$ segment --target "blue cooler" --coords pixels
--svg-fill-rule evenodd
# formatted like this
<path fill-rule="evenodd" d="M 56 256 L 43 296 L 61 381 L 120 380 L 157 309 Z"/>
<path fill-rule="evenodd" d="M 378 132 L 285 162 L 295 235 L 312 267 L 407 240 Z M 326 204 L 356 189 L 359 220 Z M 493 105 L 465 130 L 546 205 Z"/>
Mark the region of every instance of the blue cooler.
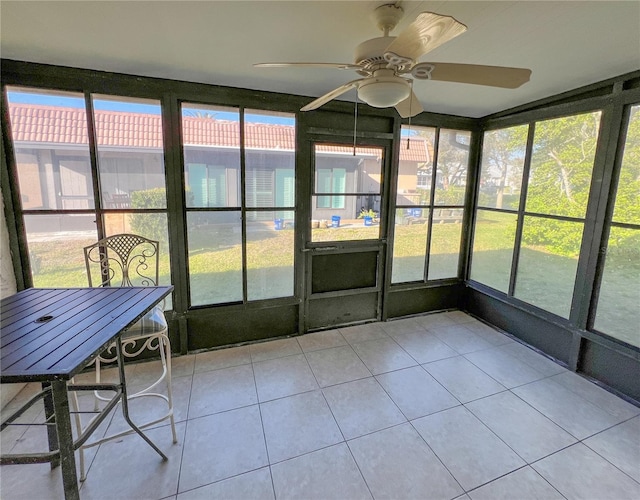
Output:
<path fill-rule="evenodd" d="M 332 221 L 331 227 L 338 228 L 336 227 L 340 227 L 340 223 L 341 217 L 339 216 L 332 216 L 331 219 L 331 223 Z"/>

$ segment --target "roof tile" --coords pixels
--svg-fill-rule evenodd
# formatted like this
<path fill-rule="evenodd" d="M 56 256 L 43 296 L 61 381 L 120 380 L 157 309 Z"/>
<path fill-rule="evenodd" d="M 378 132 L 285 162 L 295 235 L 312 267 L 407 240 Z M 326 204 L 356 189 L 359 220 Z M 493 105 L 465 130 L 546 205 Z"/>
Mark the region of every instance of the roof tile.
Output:
<path fill-rule="evenodd" d="M 16 103 L 10 105 L 10 112 L 12 132 L 15 143 L 26 142 L 38 142 L 64 144 L 88 145 L 87 121 L 85 109 L 67 108 Z M 160 115 L 95 110 L 95 120 L 98 146 L 162 148 L 162 120 Z M 203 146 L 239 147 L 240 135 L 238 122 L 199 117 L 182 116 L 184 144 L 188 146 Z M 245 145 L 249 149 L 294 151 L 295 147 L 295 127 L 287 125 L 252 123 L 246 123 L 245 136 Z M 423 162 L 430 161 L 430 146 L 427 140 L 418 138 L 410 138 L 410 149 L 400 147 L 400 160 Z M 347 154 L 353 151 L 352 147 L 338 145 L 322 146 L 322 151 Z M 377 154 L 377 150 L 370 148 L 357 148 L 358 154 Z"/>

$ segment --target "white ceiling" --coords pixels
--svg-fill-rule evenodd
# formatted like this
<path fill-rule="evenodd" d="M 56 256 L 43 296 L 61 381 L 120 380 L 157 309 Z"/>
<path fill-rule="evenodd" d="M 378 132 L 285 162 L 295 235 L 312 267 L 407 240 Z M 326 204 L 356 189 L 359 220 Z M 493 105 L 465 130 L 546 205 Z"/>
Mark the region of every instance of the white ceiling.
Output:
<path fill-rule="evenodd" d="M 137 1 L 70 1 L 0 1 L 0 49 L 3 58 L 70 66 L 317 97 L 358 76 L 350 70 L 295 68 L 252 68 L 253 62 L 294 61 L 351 62 L 356 44 L 380 35 L 369 14 L 386 1 Z M 420 61 L 451 62 L 532 68 L 531 82 L 515 90 L 433 81 L 416 81 L 414 88 L 426 111 L 479 117 L 632 71 L 640 69 L 640 1 L 626 1 L 402 1 L 406 16 L 392 34 L 397 34 L 423 10 L 452 16 L 468 26 L 467 32 L 423 57 Z M 351 91 L 340 98 L 354 101 L 356 91 Z"/>

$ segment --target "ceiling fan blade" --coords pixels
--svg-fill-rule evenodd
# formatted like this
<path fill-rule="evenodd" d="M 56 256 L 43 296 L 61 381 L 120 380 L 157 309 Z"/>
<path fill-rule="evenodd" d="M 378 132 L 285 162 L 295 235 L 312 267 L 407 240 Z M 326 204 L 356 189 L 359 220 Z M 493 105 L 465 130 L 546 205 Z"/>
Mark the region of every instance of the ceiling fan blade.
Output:
<path fill-rule="evenodd" d="M 301 108 L 301 111 L 309 111 L 314 110 L 320 107 L 328 102 L 345 93 L 353 88 L 357 88 L 359 83 L 365 79 L 359 79 L 347 83 L 322 96 L 305 106 Z"/>
<path fill-rule="evenodd" d="M 448 63 L 420 63 L 423 64 L 430 64 L 433 68 L 430 73 L 430 80 L 454 82 L 497 87 L 513 89 L 517 88 L 530 80 L 531 69 L 480 65 Z"/>
<path fill-rule="evenodd" d="M 269 62 L 267 63 L 257 63 L 252 65 L 255 67 L 260 67 L 264 68 L 275 67 L 288 67 L 292 66 L 311 67 L 321 67 L 342 69 L 353 70 L 358 70 L 362 69 L 362 66 L 348 63 L 325 63 L 303 62 Z"/>
<path fill-rule="evenodd" d="M 433 50 L 442 44 L 456 37 L 466 31 L 467 27 L 452 17 L 448 16 L 444 16 L 429 12 L 422 12 L 406 29 L 402 31 L 392 43 L 387 47 L 386 52 L 391 52 L 400 56 L 407 57 L 416 61 L 423 55 Z"/>
<path fill-rule="evenodd" d="M 413 91 L 412 91 L 409 97 L 397 104 L 395 107 L 397 111 L 402 118 L 407 118 L 415 116 L 420 113 L 424 111 L 422 105 Z"/>

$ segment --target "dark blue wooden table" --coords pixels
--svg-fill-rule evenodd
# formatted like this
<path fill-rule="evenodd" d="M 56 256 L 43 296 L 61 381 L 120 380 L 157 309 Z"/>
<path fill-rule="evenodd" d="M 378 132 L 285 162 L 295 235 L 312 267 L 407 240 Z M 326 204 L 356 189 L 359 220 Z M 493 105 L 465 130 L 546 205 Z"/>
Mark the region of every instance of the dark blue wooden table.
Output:
<path fill-rule="evenodd" d="M 131 427 L 165 459 L 167 458 L 129 418 L 127 402 L 124 366 L 120 336 L 131 326 L 172 291 L 173 286 L 131 287 L 28 289 L 1 300 L 0 333 L 0 383 L 41 382 L 44 389 L 0 425 L 3 430 L 40 399 L 44 400 L 50 452 L 18 455 L 1 455 L 0 464 L 51 462 L 53 468 L 60 462 L 66 499 L 79 499 L 79 493 L 74 454 L 74 450 L 84 443 L 100 422 L 118 402 L 122 401 L 123 415 Z M 115 395 L 104 409 L 101 417 L 74 441 L 71 426 L 68 390 L 112 390 Z M 118 360 L 119 384 L 72 385 L 67 383 L 106 347 L 115 341 Z"/>

